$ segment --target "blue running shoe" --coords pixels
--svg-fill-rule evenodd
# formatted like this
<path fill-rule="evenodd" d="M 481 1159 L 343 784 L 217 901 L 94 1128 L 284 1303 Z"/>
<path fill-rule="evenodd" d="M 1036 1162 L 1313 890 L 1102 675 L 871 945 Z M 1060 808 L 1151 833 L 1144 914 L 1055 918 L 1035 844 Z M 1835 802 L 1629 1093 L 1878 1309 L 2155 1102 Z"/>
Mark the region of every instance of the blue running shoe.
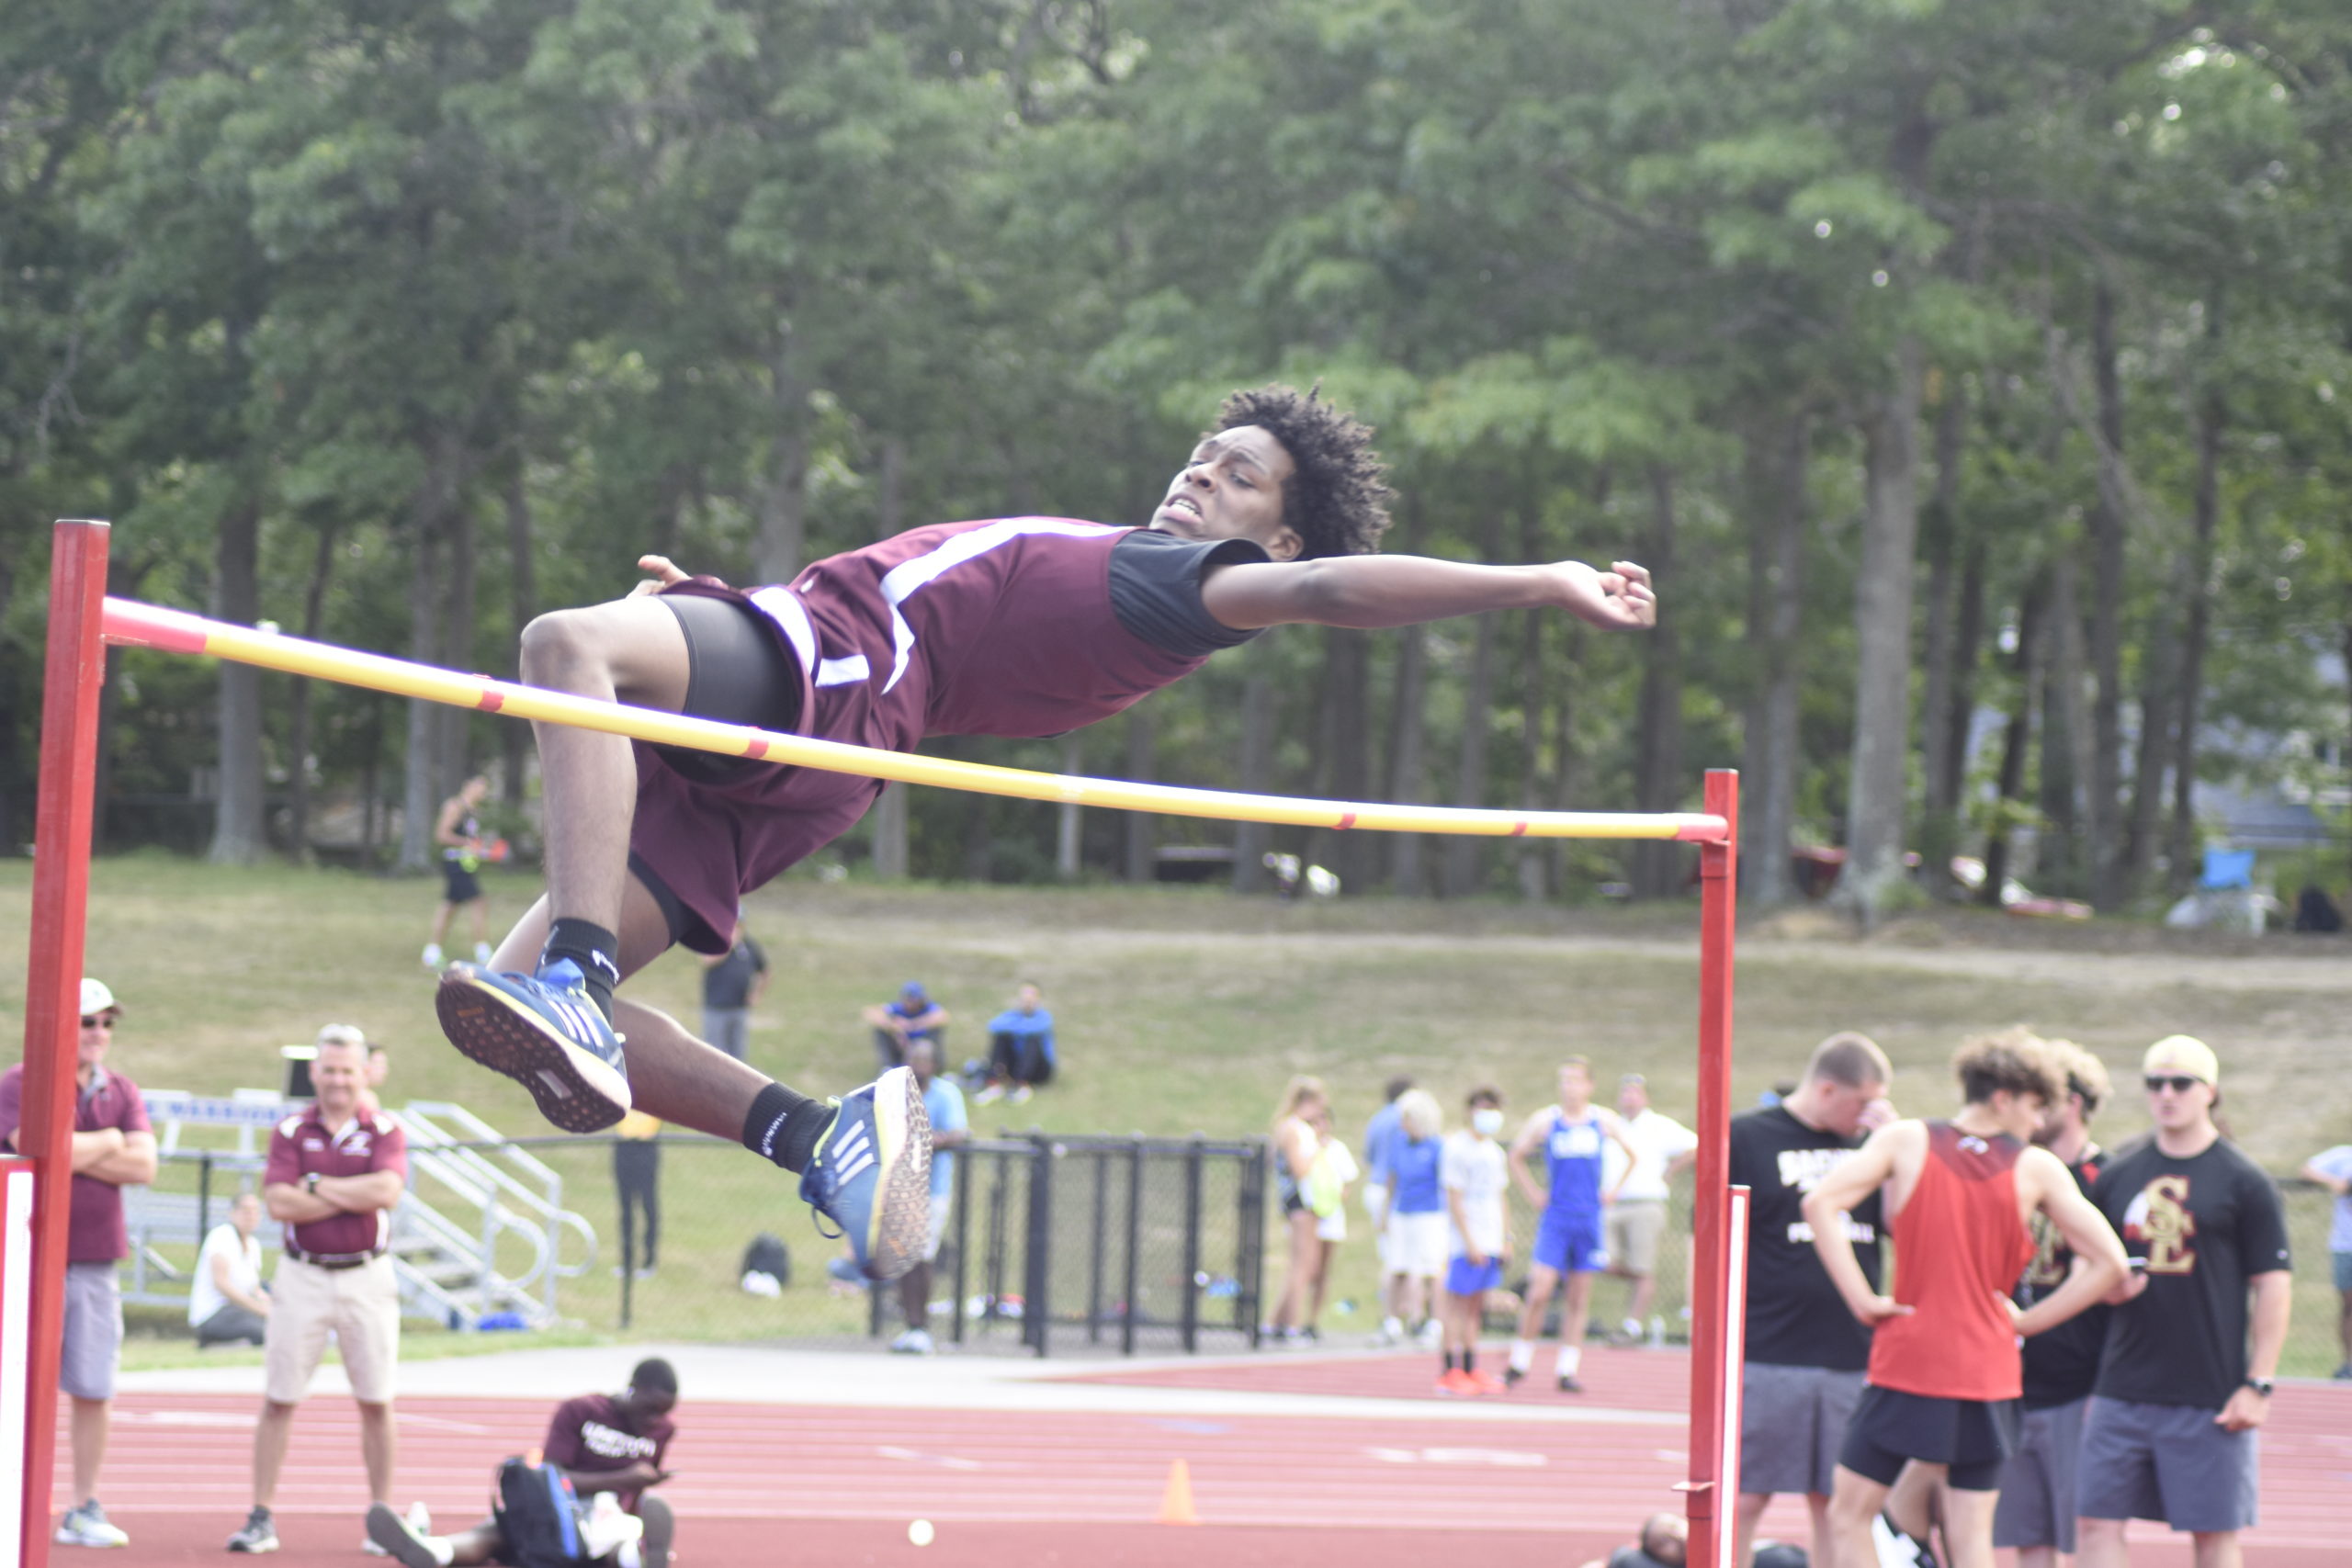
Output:
<path fill-rule="evenodd" d="M 570 959 L 558 959 L 535 977 L 510 972 L 492 973 L 465 963 L 452 963 L 443 974 L 435 1006 L 445 1033 L 462 1054 L 524 1084 L 549 1122 L 569 1132 L 592 1133 L 614 1125 L 632 1108 L 621 1041 L 587 994 L 580 969 Z"/>
<path fill-rule="evenodd" d="M 820 1137 L 799 1188 L 802 1199 L 842 1229 L 866 1277 L 882 1282 L 895 1280 L 924 1259 L 929 1229 L 931 1134 L 921 1090 L 910 1067 L 886 1070 L 877 1080 L 832 1103 L 839 1109 L 832 1123 Z"/>

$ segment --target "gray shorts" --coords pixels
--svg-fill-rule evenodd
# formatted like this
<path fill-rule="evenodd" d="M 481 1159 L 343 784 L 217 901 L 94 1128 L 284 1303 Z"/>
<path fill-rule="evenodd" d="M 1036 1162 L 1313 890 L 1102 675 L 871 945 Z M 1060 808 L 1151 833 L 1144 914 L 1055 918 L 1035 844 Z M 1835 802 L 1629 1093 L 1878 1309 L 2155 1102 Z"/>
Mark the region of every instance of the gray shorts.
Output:
<path fill-rule="evenodd" d="M 2079 1401 L 2023 1413 L 2018 1446 L 2002 1471 L 1994 1525 L 1994 1544 L 2001 1548 L 2044 1547 L 2070 1555 L 2075 1552 L 2078 1461 L 2088 1395 Z"/>
<path fill-rule="evenodd" d="M 2138 1517 L 2163 1521 L 2175 1530 L 2201 1533 L 2229 1532 L 2252 1528 L 2258 1520 L 2259 1428 L 2231 1433 L 2213 1423 L 2214 1410 L 2092 1397 L 2089 1402 L 2080 1454 L 2077 1510 L 2082 1517 L 2118 1520 Z"/>
<path fill-rule="evenodd" d="M 1833 1476 L 1847 1427 L 1863 1387 L 1865 1372 L 1749 1362 L 1744 1369 L 1739 1491 L 1748 1495 L 1800 1494 L 1827 1496 L 1834 1489 Z"/>
<path fill-rule="evenodd" d="M 748 1032 L 751 1014 L 748 1009 L 706 1009 L 702 1011 L 703 1039 L 710 1044 L 740 1061 L 747 1059 Z"/>
<path fill-rule="evenodd" d="M 98 1401 L 112 1399 L 123 1331 L 123 1322 L 115 1262 L 90 1262 L 67 1265 L 63 1303 L 63 1334 L 59 1386 L 73 1398 Z"/>

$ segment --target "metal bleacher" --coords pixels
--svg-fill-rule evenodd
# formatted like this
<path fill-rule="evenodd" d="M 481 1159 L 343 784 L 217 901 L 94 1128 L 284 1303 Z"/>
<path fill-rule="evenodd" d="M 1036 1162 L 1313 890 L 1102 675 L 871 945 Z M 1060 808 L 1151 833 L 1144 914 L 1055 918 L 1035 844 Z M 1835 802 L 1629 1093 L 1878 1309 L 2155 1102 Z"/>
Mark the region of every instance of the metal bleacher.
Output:
<path fill-rule="evenodd" d="M 405 1314 L 455 1329 L 475 1329 L 485 1321 L 539 1328 L 558 1321 L 558 1280 L 584 1274 L 595 1262 L 597 1234 L 585 1217 L 562 1206 L 562 1177 L 460 1105 L 438 1101 L 413 1101 L 394 1112 L 407 1134 L 408 1188 L 393 1213 L 390 1249 Z M 155 1185 L 122 1189 L 130 1252 L 122 1281 L 126 1301 L 185 1306 L 195 1253 L 210 1228 L 224 1222 L 237 1192 L 260 1188 L 268 1131 L 300 1106 L 272 1091 L 245 1089 L 226 1100 L 156 1090 L 144 1096 L 162 1160 Z M 265 1218 L 257 1233 L 266 1253 L 279 1249 L 280 1225 Z"/>

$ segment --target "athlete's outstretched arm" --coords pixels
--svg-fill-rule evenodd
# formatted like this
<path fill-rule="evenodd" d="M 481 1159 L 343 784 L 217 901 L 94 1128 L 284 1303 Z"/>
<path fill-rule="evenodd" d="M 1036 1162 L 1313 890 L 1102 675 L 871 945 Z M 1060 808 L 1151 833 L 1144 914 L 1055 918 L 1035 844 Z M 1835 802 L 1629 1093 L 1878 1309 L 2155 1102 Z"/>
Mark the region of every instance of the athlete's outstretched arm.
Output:
<path fill-rule="evenodd" d="M 1925 1131 L 1922 1123 L 1905 1121 L 1873 1134 L 1861 1149 L 1832 1168 L 1802 1201 L 1801 1208 L 1823 1266 L 1856 1318 L 1869 1327 L 1894 1316 L 1910 1314 L 1914 1309 L 1871 1289 L 1844 1224 L 1845 1214 L 1895 1175 L 1900 1145 L 1911 1142 L 1924 1146 Z"/>
<path fill-rule="evenodd" d="M 1368 629 L 1392 627 L 1494 610 L 1555 607 L 1607 629 L 1644 629 L 1656 625 L 1657 601 L 1645 568 L 1621 560 L 1603 572 L 1577 560 L 1522 566 L 1488 566 L 1416 557 L 1367 555 L 1321 558 L 1305 561 L 1230 564 L 1208 569 L 1203 582 L 1203 604 L 1219 623 L 1238 630 L 1299 623 Z"/>

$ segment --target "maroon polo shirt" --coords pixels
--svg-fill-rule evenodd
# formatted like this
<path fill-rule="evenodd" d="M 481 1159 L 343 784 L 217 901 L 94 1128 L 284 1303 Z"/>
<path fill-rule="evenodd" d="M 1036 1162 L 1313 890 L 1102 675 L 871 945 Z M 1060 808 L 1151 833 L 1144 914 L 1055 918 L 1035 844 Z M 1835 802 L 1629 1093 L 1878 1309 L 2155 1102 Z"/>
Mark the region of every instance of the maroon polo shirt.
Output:
<path fill-rule="evenodd" d="M 90 1176 L 75 1175 L 71 1190 L 67 1259 L 70 1263 L 115 1262 L 128 1256 L 127 1234 L 119 1186 Z M 102 1067 L 96 1068 L 88 1089 L 77 1089 L 74 1132 L 94 1132 L 112 1127 L 128 1134 L 153 1130 L 139 1089 L 130 1078 Z M 20 1063 L 0 1073 L 0 1145 L 16 1153 L 16 1136 L 22 1121 L 23 1067 Z"/>
<path fill-rule="evenodd" d="M 642 1460 L 657 1470 L 662 1469 L 662 1457 L 676 1428 L 666 1417 L 650 1421 L 641 1434 L 623 1427 L 615 1401 L 608 1395 L 592 1394 L 571 1399 L 560 1405 L 552 1417 L 543 1449 L 545 1461 L 571 1472 L 597 1473 L 623 1470 Z M 634 1512 L 640 1494 L 628 1492 L 617 1498 L 623 1509 Z"/>
<path fill-rule="evenodd" d="M 283 1118 L 272 1133 L 264 1183 L 300 1186 L 305 1176 L 350 1177 L 388 1170 L 407 1176 L 404 1131 L 387 1114 L 359 1110 L 339 1135 L 331 1136 L 315 1102 L 302 1112 Z M 380 1250 L 390 1239 L 390 1209 L 363 1213 L 338 1213 L 327 1219 L 285 1226 L 287 1245 L 301 1253 L 334 1257 Z"/>

